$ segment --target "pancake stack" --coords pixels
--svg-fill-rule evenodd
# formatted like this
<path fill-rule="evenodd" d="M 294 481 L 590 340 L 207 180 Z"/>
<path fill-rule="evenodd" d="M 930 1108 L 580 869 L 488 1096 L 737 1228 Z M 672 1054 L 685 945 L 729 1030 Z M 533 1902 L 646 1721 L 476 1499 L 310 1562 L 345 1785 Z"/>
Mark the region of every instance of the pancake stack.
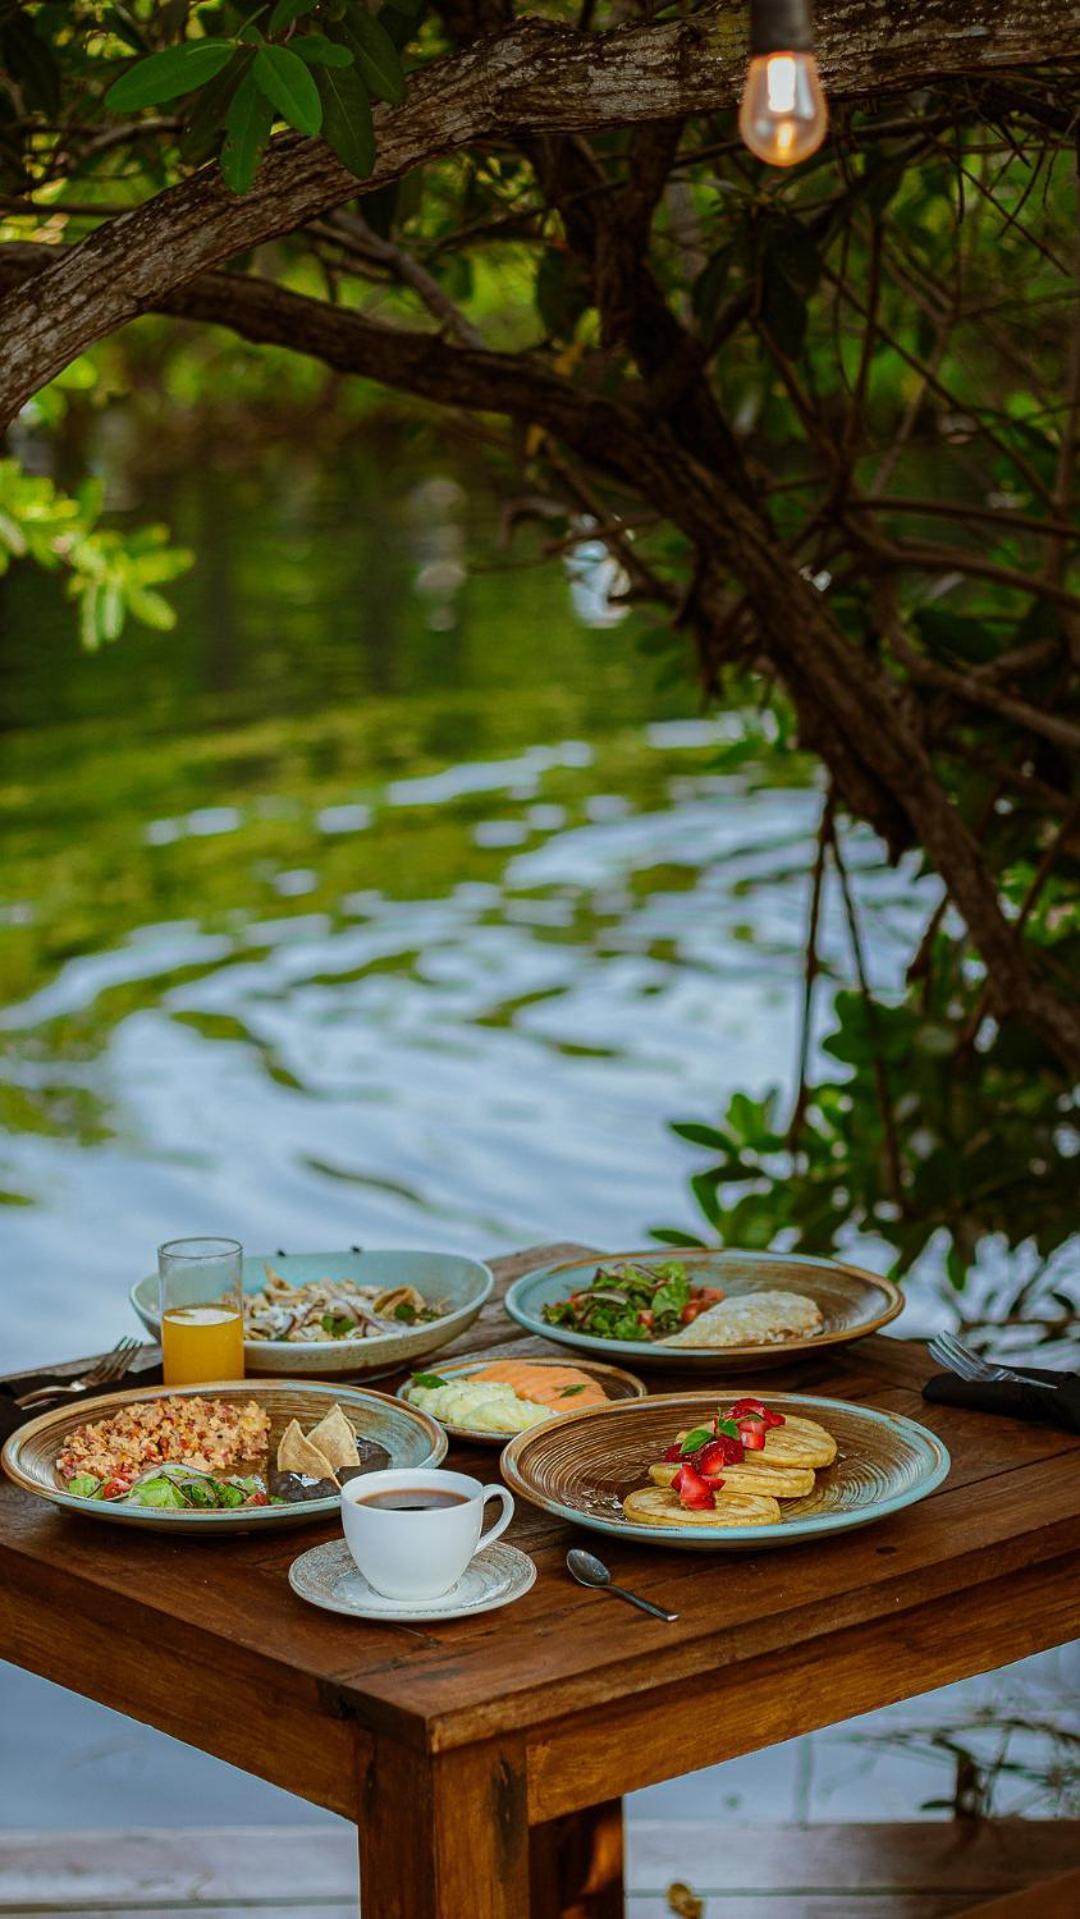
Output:
<path fill-rule="evenodd" d="M 681 1468 L 677 1460 L 661 1460 L 648 1467 L 650 1484 L 628 1494 L 623 1501 L 624 1516 L 636 1524 L 657 1527 L 738 1527 L 779 1523 L 782 1518 L 780 1501 L 804 1498 L 814 1489 L 816 1471 L 832 1464 L 837 1454 L 836 1441 L 818 1422 L 788 1414 L 782 1422 L 766 1430 L 764 1446 L 735 1463 L 724 1463 L 719 1470 L 711 1506 L 689 1507 L 672 1487 Z M 676 1436 L 681 1446 L 688 1435 L 683 1431 Z"/>

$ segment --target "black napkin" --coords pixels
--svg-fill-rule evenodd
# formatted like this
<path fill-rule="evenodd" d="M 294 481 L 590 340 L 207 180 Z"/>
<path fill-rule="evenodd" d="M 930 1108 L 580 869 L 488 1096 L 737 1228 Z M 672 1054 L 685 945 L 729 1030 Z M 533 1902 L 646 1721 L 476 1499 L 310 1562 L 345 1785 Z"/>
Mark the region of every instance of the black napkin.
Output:
<path fill-rule="evenodd" d="M 921 1389 L 926 1400 L 1058 1427 L 1066 1431 L 1080 1433 L 1080 1374 L 1024 1367 L 1024 1382 L 1003 1381 L 986 1383 L 964 1381 L 951 1372 L 936 1374 Z M 1039 1383 L 1046 1381 L 1058 1390 L 1043 1390 Z"/>
<path fill-rule="evenodd" d="M 14 1403 L 17 1398 L 39 1387 L 61 1383 L 55 1371 L 44 1371 L 38 1375 L 0 1381 L 0 1445 L 19 1427 L 42 1413 L 59 1407 L 74 1408 L 91 1404 L 96 1398 L 130 1388 L 160 1384 L 162 1380 L 162 1369 L 159 1363 L 137 1367 L 107 1385 L 78 1393 L 66 1393 L 57 1399 L 24 1409 L 18 1408 Z"/>

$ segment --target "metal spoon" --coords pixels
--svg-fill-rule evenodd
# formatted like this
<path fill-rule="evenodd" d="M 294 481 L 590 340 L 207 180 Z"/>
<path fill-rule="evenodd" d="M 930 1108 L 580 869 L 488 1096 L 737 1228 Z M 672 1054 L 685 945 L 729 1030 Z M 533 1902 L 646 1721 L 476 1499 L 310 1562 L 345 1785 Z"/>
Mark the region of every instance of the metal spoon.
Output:
<path fill-rule="evenodd" d="M 612 1582 L 610 1571 L 598 1557 L 578 1547 L 568 1551 L 566 1563 L 569 1571 L 576 1581 L 586 1587 L 606 1591 L 618 1596 L 656 1618 L 669 1623 L 678 1620 L 678 1614 L 664 1609 L 650 1601 Z"/>

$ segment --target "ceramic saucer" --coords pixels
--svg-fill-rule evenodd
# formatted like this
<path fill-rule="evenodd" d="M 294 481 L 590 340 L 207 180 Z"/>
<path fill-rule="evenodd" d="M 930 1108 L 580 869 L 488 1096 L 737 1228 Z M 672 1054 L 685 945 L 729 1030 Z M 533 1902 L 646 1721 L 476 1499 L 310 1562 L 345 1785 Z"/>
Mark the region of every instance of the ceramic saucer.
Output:
<path fill-rule="evenodd" d="M 405 1600 L 388 1598 L 376 1591 L 358 1570 L 343 1539 L 311 1549 L 298 1557 L 289 1568 L 290 1586 L 301 1598 L 323 1609 L 350 1617 L 394 1623 L 440 1622 L 481 1613 L 512 1603 L 530 1589 L 536 1578 L 536 1568 L 529 1556 L 500 1541 L 480 1552 L 454 1587 L 434 1600 Z"/>

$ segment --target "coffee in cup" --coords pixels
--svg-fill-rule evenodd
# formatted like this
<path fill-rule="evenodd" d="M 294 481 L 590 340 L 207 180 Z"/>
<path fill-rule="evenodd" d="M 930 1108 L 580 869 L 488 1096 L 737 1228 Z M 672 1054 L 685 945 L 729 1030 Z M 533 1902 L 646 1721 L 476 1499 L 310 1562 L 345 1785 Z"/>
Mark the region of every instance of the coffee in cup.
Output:
<path fill-rule="evenodd" d="M 469 1475 L 432 1468 L 398 1468 L 365 1474 L 347 1482 L 342 1489 L 341 1510 L 345 1537 L 353 1559 L 370 1586 L 386 1597 L 405 1600 L 427 1600 L 443 1596 L 460 1580 L 477 1551 L 501 1536 L 513 1515 L 514 1501 L 502 1485 L 485 1486 Z M 484 1510 L 489 1502 L 498 1502 L 503 1509 L 493 1525 L 482 1533 Z"/>

